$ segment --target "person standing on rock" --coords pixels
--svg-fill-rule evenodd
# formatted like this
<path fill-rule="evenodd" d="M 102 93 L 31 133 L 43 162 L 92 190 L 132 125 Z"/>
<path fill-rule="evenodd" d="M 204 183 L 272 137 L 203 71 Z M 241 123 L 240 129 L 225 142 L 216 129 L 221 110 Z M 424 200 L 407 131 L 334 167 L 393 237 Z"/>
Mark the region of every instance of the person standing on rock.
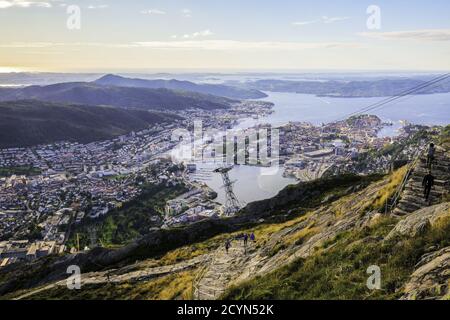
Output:
<path fill-rule="evenodd" d="M 244 245 L 246 248 L 248 240 L 248 235 L 247 232 L 244 236 Z"/>
<path fill-rule="evenodd" d="M 250 236 L 250 240 L 253 242 L 255 242 L 255 234 L 252 232 Z"/>
<path fill-rule="evenodd" d="M 432 174 L 431 170 L 429 170 L 428 174 L 423 178 L 422 185 L 424 188 L 424 196 L 426 201 L 428 201 L 431 190 L 434 184 L 434 177 Z"/>
<path fill-rule="evenodd" d="M 428 150 L 427 157 L 427 168 L 431 169 L 432 162 L 434 161 L 436 148 L 435 147 L 434 143 L 431 143 Z"/>

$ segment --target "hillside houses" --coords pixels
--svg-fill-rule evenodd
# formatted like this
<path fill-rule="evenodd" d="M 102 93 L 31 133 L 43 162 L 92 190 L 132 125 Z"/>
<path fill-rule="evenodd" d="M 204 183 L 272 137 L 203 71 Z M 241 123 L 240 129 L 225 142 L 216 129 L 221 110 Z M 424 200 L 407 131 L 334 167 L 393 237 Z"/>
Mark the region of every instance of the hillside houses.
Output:
<path fill-rule="evenodd" d="M 27 240 L 12 240 L 10 241 L 4 241 L 0 242 L 0 268 L 4 267 L 10 264 L 21 261 L 29 261 L 52 254 L 62 254 L 65 249 L 65 245 L 59 245 L 54 241 L 42 241 L 30 242 Z"/>

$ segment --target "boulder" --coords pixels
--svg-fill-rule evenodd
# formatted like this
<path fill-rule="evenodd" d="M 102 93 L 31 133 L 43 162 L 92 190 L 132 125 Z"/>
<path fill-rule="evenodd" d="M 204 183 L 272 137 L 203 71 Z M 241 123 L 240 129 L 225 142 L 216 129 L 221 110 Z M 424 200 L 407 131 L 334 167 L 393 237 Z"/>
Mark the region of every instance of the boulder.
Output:
<path fill-rule="evenodd" d="M 418 210 L 410 214 L 400 221 L 396 225 L 386 238 L 387 240 L 392 238 L 398 235 L 408 236 L 413 237 L 422 233 L 426 231 L 430 227 L 434 225 L 439 219 L 450 216 L 450 202 L 440 204 Z"/>
<path fill-rule="evenodd" d="M 411 276 L 404 289 L 404 295 L 400 298 L 404 300 L 443 299 L 448 299 L 450 295 L 449 286 L 450 288 L 450 246 L 443 249 L 423 256 L 417 265 L 415 270 Z"/>

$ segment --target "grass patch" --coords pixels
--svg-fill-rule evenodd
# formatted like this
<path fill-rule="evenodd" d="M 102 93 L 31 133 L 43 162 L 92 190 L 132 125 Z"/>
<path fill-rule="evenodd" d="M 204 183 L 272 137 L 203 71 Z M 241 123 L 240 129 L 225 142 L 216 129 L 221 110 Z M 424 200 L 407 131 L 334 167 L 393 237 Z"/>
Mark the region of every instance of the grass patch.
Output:
<path fill-rule="evenodd" d="M 439 139 L 440 144 L 446 149 L 449 150 L 450 148 L 450 125 L 447 125 L 442 131 L 440 136 Z"/>
<path fill-rule="evenodd" d="M 305 242 L 314 235 L 320 232 L 322 228 L 316 227 L 314 227 L 314 223 L 311 223 L 311 224 L 304 228 L 287 237 L 286 241 L 285 241 L 287 245 L 293 245 L 291 244 L 299 245 Z"/>
<path fill-rule="evenodd" d="M 442 220 L 422 235 L 414 238 L 399 238 L 386 242 L 381 242 L 378 237 L 386 235 L 392 228 L 394 222 L 393 218 L 384 217 L 372 226 L 359 231 L 346 232 L 324 246 L 328 246 L 333 242 L 335 246 L 327 250 L 321 250 L 306 259 L 297 259 L 292 263 L 264 276 L 258 277 L 231 288 L 224 294 L 223 298 L 228 299 L 361 299 L 398 299 L 402 294 L 402 287 L 414 270 L 414 266 L 430 246 L 443 247 L 450 245 L 450 218 Z M 366 270 L 371 264 L 380 266 L 382 274 L 382 289 L 373 291 L 366 288 L 367 277 Z"/>
<path fill-rule="evenodd" d="M 65 287 L 59 287 L 40 292 L 27 298 L 30 300 L 173 300 L 177 299 L 188 300 L 192 298 L 192 282 L 195 275 L 195 271 L 186 271 L 147 281 L 99 284 L 84 285 L 80 290 L 69 290 Z"/>
<path fill-rule="evenodd" d="M 402 182 L 408 170 L 408 166 L 404 166 L 393 172 L 394 173 L 389 176 L 389 180 L 386 186 L 381 189 L 377 194 L 374 200 L 368 206 L 368 210 L 374 210 L 381 211 L 385 206 L 387 201 L 392 197 L 393 197 L 398 187 Z"/>
<path fill-rule="evenodd" d="M 41 170 L 37 168 L 26 166 L 21 166 L 17 167 L 0 167 L 0 177 L 8 177 L 12 175 L 21 175 L 30 176 L 37 175 L 41 174 Z"/>

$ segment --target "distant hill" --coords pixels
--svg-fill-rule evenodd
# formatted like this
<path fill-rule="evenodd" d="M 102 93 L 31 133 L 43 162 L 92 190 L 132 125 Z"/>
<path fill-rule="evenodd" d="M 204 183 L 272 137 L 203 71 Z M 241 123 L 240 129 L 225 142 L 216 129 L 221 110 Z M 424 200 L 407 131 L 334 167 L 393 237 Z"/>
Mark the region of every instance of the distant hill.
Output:
<path fill-rule="evenodd" d="M 393 96 L 422 85 L 426 83 L 426 80 L 414 79 L 388 79 L 364 81 L 304 81 L 276 80 L 269 79 L 265 80 L 258 80 L 244 84 L 249 88 L 266 91 L 279 92 L 292 92 L 306 94 L 312 94 L 320 96 L 339 97 L 380 97 Z M 450 92 L 450 79 L 439 83 L 435 84 L 414 93 L 415 94 L 421 94 L 444 93 Z"/>
<path fill-rule="evenodd" d="M 267 95 L 260 91 L 255 89 L 240 88 L 232 86 L 217 84 L 198 84 L 187 81 L 181 81 L 173 79 L 171 80 L 165 80 L 159 79 L 155 80 L 151 80 L 132 78 L 128 78 L 112 74 L 108 74 L 93 82 L 97 84 L 112 86 L 131 87 L 136 87 L 156 89 L 164 88 L 166 89 L 188 91 L 225 97 L 233 99 L 254 99 L 267 97 Z"/>
<path fill-rule="evenodd" d="M 76 141 L 84 143 L 107 139 L 134 131 L 140 130 L 161 122 L 172 122 L 176 119 L 180 119 L 179 116 L 141 110 L 127 109 L 127 110 L 114 107 L 75 105 L 45 102 L 33 100 L 0 102 L 0 148 L 24 146 L 29 146 L 60 141 Z"/>
<path fill-rule="evenodd" d="M 133 108 L 151 110 L 183 110 L 193 108 L 198 108 L 207 110 L 218 109 L 226 109 L 235 101 L 230 99 L 196 93 L 176 91 L 165 89 L 156 89 L 125 87 L 111 86 L 107 86 L 94 83 L 78 82 L 71 83 L 62 83 L 45 86 L 31 86 L 23 88 L 6 88 L 0 89 L 0 101 L 32 99 L 55 102 L 84 104 L 89 105 L 107 105 L 125 108 Z"/>

